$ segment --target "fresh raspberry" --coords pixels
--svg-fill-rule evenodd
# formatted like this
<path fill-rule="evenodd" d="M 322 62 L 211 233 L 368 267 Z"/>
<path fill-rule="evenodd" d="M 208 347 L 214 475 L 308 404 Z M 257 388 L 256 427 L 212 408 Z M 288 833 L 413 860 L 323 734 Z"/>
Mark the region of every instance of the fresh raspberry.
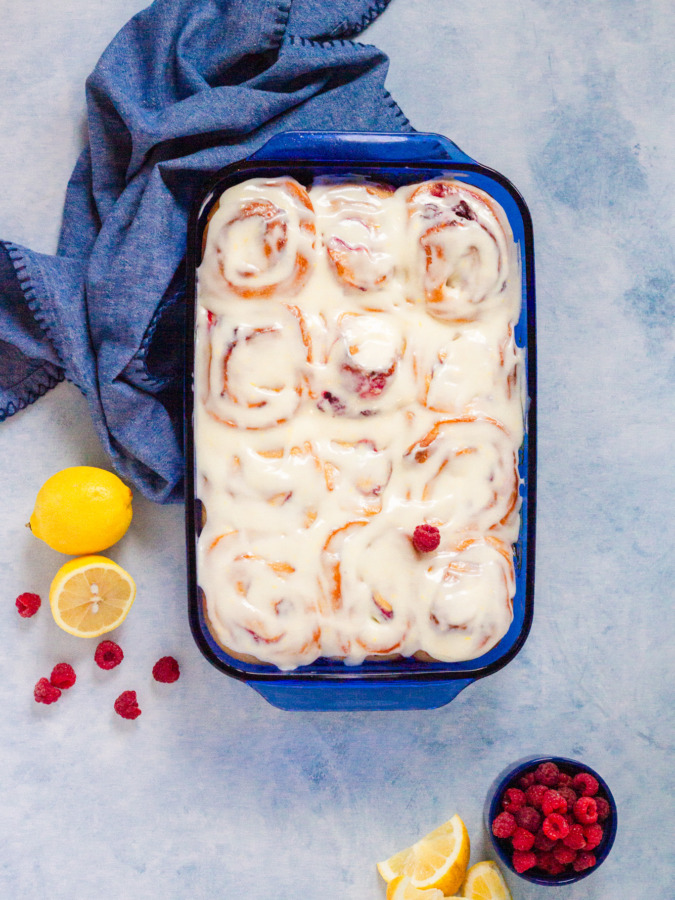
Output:
<path fill-rule="evenodd" d="M 536 850 L 545 852 L 552 850 L 556 842 L 552 839 L 548 837 L 542 829 L 539 829 L 535 835 L 534 847 Z"/>
<path fill-rule="evenodd" d="M 531 851 L 521 851 L 515 850 L 513 854 L 512 861 L 513 866 L 516 872 L 521 873 L 535 866 L 537 862 L 536 855 Z"/>
<path fill-rule="evenodd" d="M 534 846 L 534 834 L 526 829 L 517 826 L 511 840 L 514 850 L 523 851 L 528 851 Z"/>
<path fill-rule="evenodd" d="M 418 552 L 423 553 L 430 552 L 436 550 L 440 543 L 440 533 L 438 528 L 432 525 L 424 524 L 416 527 L 413 534 L 412 541 L 414 547 Z"/>
<path fill-rule="evenodd" d="M 563 786 L 572 786 L 573 776 L 566 772 L 560 771 L 558 777 L 557 789 Z"/>
<path fill-rule="evenodd" d="M 597 807 L 595 799 L 589 796 L 583 796 L 576 801 L 573 808 L 574 812 L 574 816 L 579 823 L 583 825 L 592 824 L 596 822 L 598 817 L 597 812 Z"/>
<path fill-rule="evenodd" d="M 525 795 L 523 791 L 517 788 L 508 788 L 505 792 L 502 799 L 502 808 L 507 811 L 512 813 L 525 806 Z"/>
<path fill-rule="evenodd" d="M 578 798 L 577 794 L 570 786 L 566 785 L 562 785 L 556 789 L 558 793 L 567 801 L 567 808 L 571 809 Z"/>
<path fill-rule="evenodd" d="M 519 782 L 521 789 L 526 790 L 535 783 L 535 779 L 534 772 L 528 772 L 520 777 Z"/>
<path fill-rule="evenodd" d="M 560 770 L 554 762 L 546 762 L 539 764 L 535 772 L 535 781 L 548 787 L 552 787 L 557 784 Z"/>
<path fill-rule="evenodd" d="M 583 827 L 579 823 L 575 823 L 570 826 L 569 834 L 563 839 L 563 843 L 568 847 L 576 851 L 577 850 L 586 849 L 587 844 Z"/>
<path fill-rule="evenodd" d="M 27 592 L 19 595 L 16 599 L 16 607 L 20 616 L 24 618 L 30 618 L 38 611 L 41 605 L 41 599 L 39 595 Z"/>
<path fill-rule="evenodd" d="M 526 790 L 526 799 L 528 804 L 538 809 L 541 809 L 543 798 L 549 789 L 544 785 L 538 783 L 533 785 Z"/>
<path fill-rule="evenodd" d="M 544 832 L 550 839 L 555 840 L 563 839 L 569 832 L 570 825 L 562 814 L 558 813 L 553 813 L 545 818 L 542 827 Z"/>
<path fill-rule="evenodd" d="M 537 864 L 538 867 L 550 875 L 557 875 L 562 873 L 565 867 L 565 866 L 556 859 L 552 852 L 548 851 L 543 851 L 536 854 Z"/>
<path fill-rule="evenodd" d="M 585 851 L 581 851 L 577 855 L 572 864 L 575 871 L 579 872 L 596 865 L 596 857 L 592 853 Z"/>
<path fill-rule="evenodd" d="M 580 772 L 573 777 L 573 786 L 578 793 L 582 796 L 592 797 L 596 794 L 599 788 L 599 784 L 596 778 L 589 773 L 585 772 Z"/>
<path fill-rule="evenodd" d="M 36 702 L 49 705 L 57 701 L 61 695 L 61 690 L 50 683 L 49 679 L 44 677 L 39 679 L 34 688 L 34 698 Z"/>
<path fill-rule="evenodd" d="M 126 719 L 136 719 L 142 712 L 138 705 L 136 692 L 132 690 L 126 691 L 119 695 L 114 704 L 114 708 L 117 714 Z"/>
<path fill-rule="evenodd" d="M 166 656 L 158 660 L 153 667 L 152 673 L 155 680 L 162 683 L 174 683 L 180 676 L 180 670 L 178 662 L 172 656 Z"/>
<path fill-rule="evenodd" d="M 50 682 L 53 686 L 62 690 L 72 687 L 76 681 L 76 675 L 72 666 L 67 663 L 58 663 L 53 669 L 50 678 Z"/>
<path fill-rule="evenodd" d="M 534 833 L 539 829 L 542 821 L 542 815 L 535 809 L 529 806 L 525 806 L 515 811 L 514 815 L 516 820 L 517 825 Z"/>
<path fill-rule="evenodd" d="M 96 649 L 94 658 L 97 665 L 104 670 L 111 670 L 120 664 L 124 657 L 122 649 L 114 642 L 110 640 L 105 640 L 100 642 Z"/>
<path fill-rule="evenodd" d="M 567 846 L 563 842 L 558 842 L 552 851 L 554 858 L 561 864 L 566 865 L 573 862 L 577 855 L 577 851 Z"/>
<path fill-rule="evenodd" d="M 567 809 L 567 800 L 557 791 L 552 789 L 548 789 L 542 800 L 542 810 L 545 815 L 549 815 L 554 812 L 566 813 Z"/>
<path fill-rule="evenodd" d="M 597 818 L 599 822 L 605 821 L 608 817 L 610 813 L 610 807 L 608 801 L 604 797 L 596 796 L 594 798 L 596 803 L 597 811 Z"/>
<path fill-rule="evenodd" d="M 504 839 L 512 836 L 516 829 L 516 821 L 514 817 L 511 813 L 504 811 L 496 816 L 492 824 L 492 832 L 495 836 L 495 837 Z"/>
<path fill-rule="evenodd" d="M 593 850 L 601 843 L 603 836 L 603 829 L 599 824 L 594 823 L 582 826 L 586 845 L 584 849 L 589 850 Z"/>

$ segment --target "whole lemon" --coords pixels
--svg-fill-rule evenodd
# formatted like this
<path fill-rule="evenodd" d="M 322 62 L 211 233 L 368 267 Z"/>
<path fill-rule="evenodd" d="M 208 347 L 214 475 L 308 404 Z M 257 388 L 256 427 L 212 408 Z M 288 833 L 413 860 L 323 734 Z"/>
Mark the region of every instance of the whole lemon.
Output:
<path fill-rule="evenodd" d="M 113 545 L 125 534 L 132 520 L 132 491 L 113 473 L 96 467 L 76 466 L 64 469 L 51 476 L 39 490 L 29 526 L 33 534 L 53 549 L 71 555 L 83 555 L 96 553 Z"/>

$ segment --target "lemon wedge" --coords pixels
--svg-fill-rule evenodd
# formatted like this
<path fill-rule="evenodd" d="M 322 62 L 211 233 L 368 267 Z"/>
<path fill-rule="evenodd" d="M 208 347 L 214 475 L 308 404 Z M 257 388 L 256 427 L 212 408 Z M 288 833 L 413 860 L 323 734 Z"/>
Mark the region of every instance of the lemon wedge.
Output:
<path fill-rule="evenodd" d="M 51 610 L 57 625 L 71 634 L 81 637 L 97 637 L 116 628 L 126 617 L 135 599 L 136 587 L 134 580 L 121 566 L 106 557 L 100 556 L 86 556 L 68 561 L 60 568 L 52 582 L 49 595 Z"/>
<path fill-rule="evenodd" d="M 403 874 L 409 878 L 410 887 L 427 891 L 433 888 L 440 890 L 446 897 L 455 893 L 461 885 L 465 877 L 470 855 L 470 839 L 465 825 L 460 816 L 456 815 L 408 848 L 377 864 L 378 871 L 388 884 Z"/>
<path fill-rule="evenodd" d="M 408 876 L 402 875 L 389 882 L 387 887 L 386 900 L 462 900 L 462 897 L 446 897 L 441 890 L 433 888 L 425 890 L 418 889 L 412 885 Z"/>
<path fill-rule="evenodd" d="M 56 551 L 72 555 L 80 555 L 96 553 L 106 549 L 119 541 L 129 528 L 132 518 L 132 492 L 114 473 L 96 467 L 84 466 L 75 466 L 61 470 L 47 479 L 38 492 L 29 524 L 32 533 Z"/>
<path fill-rule="evenodd" d="M 490 860 L 475 863 L 468 871 L 462 889 L 462 896 L 471 900 L 512 900 L 512 896 L 500 870 L 496 863 Z"/>

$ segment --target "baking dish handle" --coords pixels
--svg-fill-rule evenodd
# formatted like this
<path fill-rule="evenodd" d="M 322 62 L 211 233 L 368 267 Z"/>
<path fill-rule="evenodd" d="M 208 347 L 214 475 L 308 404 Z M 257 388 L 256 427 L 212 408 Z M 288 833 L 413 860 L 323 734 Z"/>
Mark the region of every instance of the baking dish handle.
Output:
<path fill-rule="evenodd" d="M 338 162 L 351 161 L 379 163 L 383 162 L 420 164 L 442 160 L 461 163 L 474 161 L 447 138 L 438 134 L 417 132 L 405 134 L 361 132 L 324 132 L 299 131 L 281 133 L 273 137 L 248 159 L 263 162 L 276 162 L 286 160 L 316 162 Z"/>
<path fill-rule="evenodd" d="M 396 684 L 358 680 L 354 682 L 297 682 L 293 684 L 278 682 L 248 682 L 265 700 L 275 707 L 286 710 L 341 711 L 432 709 L 442 707 L 451 701 L 475 679 L 458 679 L 436 684 L 429 681 L 409 681 Z"/>

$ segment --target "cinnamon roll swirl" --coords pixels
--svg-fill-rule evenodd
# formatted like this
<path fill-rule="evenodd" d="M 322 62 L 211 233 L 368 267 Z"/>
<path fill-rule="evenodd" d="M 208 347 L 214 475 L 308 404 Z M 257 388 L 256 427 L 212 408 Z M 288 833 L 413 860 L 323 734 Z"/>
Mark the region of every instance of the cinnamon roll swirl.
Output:
<path fill-rule="evenodd" d="M 472 416 L 484 416 L 497 419 L 509 430 L 515 442 L 520 445 L 523 435 L 524 402 L 522 373 L 523 356 L 516 344 L 512 329 L 477 327 L 468 325 L 456 328 L 451 338 L 435 350 L 435 355 L 425 376 L 422 402 L 430 411 L 449 414 L 453 417 Z"/>
<path fill-rule="evenodd" d="M 497 305 L 506 285 L 509 263 L 505 232 L 491 200 L 482 191 L 451 181 L 430 181 L 417 187 L 408 198 L 408 229 L 413 256 L 410 266 L 412 283 L 417 286 L 430 314 L 442 320 L 460 322 L 474 320 L 486 306 Z"/>
<path fill-rule="evenodd" d="M 208 414 L 225 425 L 252 430 L 269 428 L 288 421 L 298 409 L 307 386 L 307 365 L 311 358 L 311 341 L 301 313 L 294 307 L 276 304 L 272 307 L 250 307 L 244 323 L 228 315 L 218 316 L 200 309 L 198 328 L 198 343 L 202 349 L 201 356 L 203 394 L 202 401 Z"/>
<path fill-rule="evenodd" d="M 440 421 L 422 438 L 410 447 L 404 455 L 409 498 L 413 506 L 418 506 L 424 516 L 444 523 L 456 531 L 473 530 L 483 532 L 494 530 L 510 531 L 515 527 L 517 533 L 517 513 L 519 506 L 519 477 L 513 440 L 503 426 L 495 420 L 467 417 Z"/>
<path fill-rule="evenodd" d="M 278 538 L 258 538 L 253 549 L 248 539 L 234 529 L 218 534 L 206 533 L 200 560 L 200 585 L 206 598 L 206 612 L 224 646 L 229 650 L 255 658 L 262 656 L 282 669 L 289 669 L 313 661 L 319 654 L 321 630 L 316 592 L 316 575 L 307 577 L 307 563 L 289 541 Z"/>
<path fill-rule="evenodd" d="M 328 575 L 324 582 L 324 596 L 328 599 L 334 651 L 351 663 L 360 663 L 367 657 L 405 653 L 414 619 L 409 600 L 415 596 L 415 555 L 410 541 L 402 530 L 370 524 L 363 521 L 353 521 L 334 531 L 324 545 L 323 568 Z M 324 645 L 330 639 L 325 634 Z"/>
<path fill-rule="evenodd" d="M 475 658 L 491 650 L 507 632 L 513 618 L 513 599 L 515 592 L 515 577 L 511 548 L 497 537 L 488 536 L 462 538 L 442 547 L 428 562 L 420 595 L 420 611 L 417 624 L 419 642 L 425 653 L 438 660 L 456 662 Z"/>
<path fill-rule="evenodd" d="M 264 179 L 253 179 L 228 191 L 221 199 L 210 219 L 202 263 L 198 271 L 199 288 L 204 305 L 216 312 L 224 312 L 232 298 L 251 299 L 273 298 L 289 299 L 296 296 L 311 274 L 316 244 L 316 227 L 313 207 L 306 189 L 291 177 Z"/>
<path fill-rule="evenodd" d="M 391 186 L 374 183 L 333 183 L 320 181 L 312 187 L 310 195 L 316 210 L 317 218 L 332 271 L 337 280 L 344 286 L 363 292 L 376 291 L 383 287 L 394 271 L 395 256 L 392 250 L 392 236 L 389 228 L 388 203 L 394 195 L 394 190 Z"/>

